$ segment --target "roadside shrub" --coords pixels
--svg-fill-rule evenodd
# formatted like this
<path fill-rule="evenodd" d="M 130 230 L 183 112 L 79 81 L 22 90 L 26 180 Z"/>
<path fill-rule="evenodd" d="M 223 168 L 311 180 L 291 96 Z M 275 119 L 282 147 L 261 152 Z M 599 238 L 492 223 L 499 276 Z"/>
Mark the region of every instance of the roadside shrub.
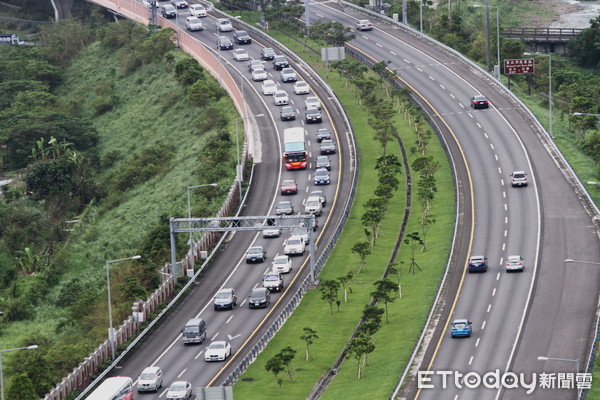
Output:
<path fill-rule="evenodd" d="M 195 83 L 196 81 L 205 79 L 204 70 L 199 64 L 196 60 L 190 57 L 186 57 L 186 58 L 178 62 L 175 66 L 175 77 L 182 86 L 187 87 Z"/>
<path fill-rule="evenodd" d="M 125 160 L 116 175 L 112 185 L 113 190 L 120 191 L 125 191 L 149 180 L 155 176 L 169 169 L 169 164 L 175 149 L 173 145 L 156 144 L 143 150 L 139 153 L 132 155 L 129 159 Z"/>
<path fill-rule="evenodd" d="M 24 299 L 20 298 L 15 298 L 7 301 L 3 304 L 4 316 L 5 320 L 10 322 L 13 321 L 18 321 L 30 319 L 33 316 L 31 307 Z"/>

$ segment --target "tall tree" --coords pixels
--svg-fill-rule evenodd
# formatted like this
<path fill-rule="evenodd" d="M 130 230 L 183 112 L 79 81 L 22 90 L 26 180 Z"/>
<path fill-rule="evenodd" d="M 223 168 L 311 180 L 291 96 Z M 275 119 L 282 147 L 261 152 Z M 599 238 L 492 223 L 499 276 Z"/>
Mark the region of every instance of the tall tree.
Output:
<path fill-rule="evenodd" d="M 351 28 L 343 25 L 339 22 L 328 21 L 328 22 L 319 21 L 313 24 L 309 27 L 309 38 L 317 41 L 321 41 L 329 45 L 338 47 L 343 46 L 345 42 L 349 41 L 355 38 Z"/>
<path fill-rule="evenodd" d="M 300 336 L 300 339 L 304 341 L 306 344 L 305 351 L 305 355 L 306 361 L 309 361 L 310 351 L 310 347 L 314 342 L 314 340 L 319 338 L 318 337 L 317 332 L 309 327 L 305 327 L 303 328 L 304 334 Z"/>
<path fill-rule="evenodd" d="M 319 286 L 319 290 L 321 291 L 321 298 L 329 304 L 331 313 L 331 318 L 333 321 L 334 317 L 332 304 L 338 300 L 338 292 L 340 285 L 339 281 L 333 280 L 322 280 Z"/>
<path fill-rule="evenodd" d="M 266 370 L 273 373 L 280 388 L 280 394 L 283 390 L 283 380 L 279 376 L 279 374 L 287 368 L 284 363 L 279 352 L 266 362 L 265 367 Z"/>
<path fill-rule="evenodd" d="M 386 323 L 389 323 L 388 312 L 388 304 L 395 301 L 396 298 L 395 294 L 398 290 L 398 285 L 390 280 L 388 279 L 384 279 L 375 282 L 376 289 L 371 294 L 376 302 L 383 302 L 385 307 Z"/>
<path fill-rule="evenodd" d="M 369 242 L 367 241 L 361 241 L 363 242 L 358 242 L 354 244 L 351 250 L 353 253 L 358 254 L 361 260 L 359 266 L 358 273 L 361 273 L 364 265 L 366 261 L 366 257 L 370 254 L 371 254 L 371 246 Z"/>
<path fill-rule="evenodd" d="M 33 383 L 29 377 L 25 373 L 22 373 L 11 376 L 10 380 L 6 389 L 6 400 L 38 400 L 40 396 L 36 394 Z"/>
<path fill-rule="evenodd" d="M 291 363 L 295 357 L 295 355 L 297 351 L 293 349 L 289 346 L 287 346 L 281 350 L 279 354 L 283 365 L 287 370 L 287 373 L 291 382 L 293 382 L 292 375 L 291 366 L 290 368 Z"/>

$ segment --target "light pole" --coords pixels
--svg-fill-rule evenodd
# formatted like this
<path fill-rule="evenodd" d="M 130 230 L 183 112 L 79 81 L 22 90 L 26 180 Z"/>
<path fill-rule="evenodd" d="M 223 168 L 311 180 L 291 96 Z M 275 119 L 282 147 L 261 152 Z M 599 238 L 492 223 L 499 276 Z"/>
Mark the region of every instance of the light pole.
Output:
<path fill-rule="evenodd" d="M 553 138 L 553 129 L 552 106 L 553 102 L 552 95 L 552 80 L 551 53 L 547 54 L 537 52 L 535 53 L 522 53 L 527 56 L 532 56 L 536 55 L 539 56 L 548 57 L 549 67 L 549 91 L 548 95 L 549 99 L 549 133 L 551 138 Z"/>
<path fill-rule="evenodd" d="M 134 260 L 142 258 L 139 254 L 135 256 L 114 260 L 106 261 L 107 288 L 108 294 L 108 299 L 109 321 L 109 329 L 108 334 L 109 340 L 111 347 L 111 351 L 112 359 L 114 362 L 115 356 L 115 333 L 113 328 L 112 319 L 112 308 L 111 299 L 110 282 L 109 265 L 113 263 L 129 260 Z"/>
<path fill-rule="evenodd" d="M 496 77 L 499 81 L 500 79 L 500 71 L 501 67 L 500 52 L 500 45 L 499 24 L 499 6 L 492 6 L 486 5 L 477 4 L 473 5 L 473 7 L 478 8 L 495 8 L 496 10 L 497 40 L 497 56 L 498 68 L 495 72 Z"/>
<path fill-rule="evenodd" d="M 576 374 L 579 374 L 580 369 L 579 368 L 579 360 L 577 359 L 571 359 L 553 358 L 545 356 L 539 356 L 538 355 L 537 360 L 542 361 L 554 361 L 571 362 L 576 364 Z M 581 394 L 581 389 L 577 389 L 578 396 L 578 400 L 580 398 Z"/>
<path fill-rule="evenodd" d="M 255 118 L 262 117 L 265 115 L 261 113 L 256 115 L 248 115 L 244 117 L 240 117 L 235 119 L 236 127 L 236 136 L 235 134 L 236 140 L 236 178 L 238 182 L 238 186 L 240 198 L 241 200 L 242 194 L 242 188 L 241 184 L 243 176 L 240 161 L 239 141 L 238 136 L 238 120 L 244 120 L 250 118 Z"/>
<path fill-rule="evenodd" d="M 565 259 L 564 262 L 567 263 L 580 263 L 596 265 L 600 265 L 600 262 L 584 261 L 569 259 Z M 588 182 L 588 184 L 595 184 L 595 182 Z"/>
<path fill-rule="evenodd" d="M 30 346 L 17 348 L 2 350 L 0 350 L 0 385 L 1 399 L 4 400 L 4 388 L 3 381 L 2 362 L 2 354 L 6 352 L 9 352 L 21 350 L 33 350 L 38 348 L 38 345 L 32 345 Z"/>
<path fill-rule="evenodd" d="M 205 184 L 193 186 L 188 186 L 187 189 L 187 203 L 188 219 L 191 219 L 191 214 L 190 195 L 190 190 L 193 189 L 204 187 L 208 187 L 210 186 L 215 187 L 219 184 L 215 183 L 210 183 L 212 184 Z M 190 247 L 190 254 L 194 244 L 193 235 L 191 231 L 190 231 L 189 235 L 189 239 L 188 243 Z"/>

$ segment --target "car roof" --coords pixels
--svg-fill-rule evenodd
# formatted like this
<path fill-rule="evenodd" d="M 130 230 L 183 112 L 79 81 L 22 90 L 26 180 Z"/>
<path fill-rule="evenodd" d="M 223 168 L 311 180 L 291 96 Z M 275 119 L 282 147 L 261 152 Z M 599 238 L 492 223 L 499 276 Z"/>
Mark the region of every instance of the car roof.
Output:
<path fill-rule="evenodd" d="M 218 293 L 231 293 L 235 291 L 231 288 L 223 288 L 219 290 Z"/>
<path fill-rule="evenodd" d="M 160 371 L 160 367 L 156 366 L 149 366 L 151 367 L 147 367 L 141 372 L 143 373 L 147 373 L 151 372 L 155 373 L 159 371 Z"/>
<path fill-rule="evenodd" d="M 263 287 L 259 287 L 252 289 L 251 295 L 252 294 L 266 294 L 266 291 L 268 294 L 268 289 Z"/>
<path fill-rule="evenodd" d="M 453 322 L 453 324 L 461 323 L 468 324 L 468 319 L 455 319 Z"/>
<path fill-rule="evenodd" d="M 308 196 L 307 202 L 312 201 L 316 201 L 320 202 L 320 197 L 318 196 L 310 196 L 309 198 Z M 306 227 L 297 227 L 300 228 L 306 229 Z"/>

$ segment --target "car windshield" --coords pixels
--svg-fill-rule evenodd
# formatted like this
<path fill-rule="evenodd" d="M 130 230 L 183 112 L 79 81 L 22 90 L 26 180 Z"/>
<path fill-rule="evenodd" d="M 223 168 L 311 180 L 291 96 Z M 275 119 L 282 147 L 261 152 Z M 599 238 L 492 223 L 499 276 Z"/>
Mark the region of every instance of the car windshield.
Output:
<path fill-rule="evenodd" d="M 513 177 L 518 179 L 526 177 L 525 176 L 525 174 L 521 173 L 515 173 L 513 176 Z"/>
<path fill-rule="evenodd" d="M 327 163 L 329 161 L 328 157 L 324 156 L 320 156 L 317 158 L 317 162 L 320 163 Z"/>
<path fill-rule="evenodd" d="M 256 289 L 251 292 L 251 297 L 256 298 L 263 298 L 265 292 L 263 290 L 259 289 Z"/>
<path fill-rule="evenodd" d="M 287 264 L 287 259 L 282 257 L 279 257 L 274 259 L 273 264 Z"/>
<path fill-rule="evenodd" d="M 209 349 L 224 349 L 225 347 L 226 346 L 222 343 L 212 343 L 209 347 Z"/>
<path fill-rule="evenodd" d="M 197 333 L 199 332 L 199 328 L 196 326 L 186 326 L 184 329 L 184 333 Z"/>
<path fill-rule="evenodd" d="M 477 264 L 477 263 L 481 263 L 483 262 L 483 258 L 482 257 L 478 257 L 476 258 L 471 258 L 471 262 Z"/>
<path fill-rule="evenodd" d="M 328 172 L 325 170 L 326 171 L 321 171 L 317 170 L 315 173 L 315 175 L 321 177 L 328 176 Z"/>
<path fill-rule="evenodd" d="M 462 330 L 466 328 L 467 326 L 467 324 L 460 322 L 462 323 L 455 323 L 454 326 L 455 329 Z"/>
<path fill-rule="evenodd" d="M 301 239 L 290 239 L 289 241 L 288 239 L 288 244 L 291 245 L 298 245 L 302 243 Z"/>
<path fill-rule="evenodd" d="M 194 23 L 199 23 L 201 22 L 198 18 L 194 17 L 191 17 L 187 20 L 191 23 L 196 24 Z"/>
<path fill-rule="evenodd" d="M 226 299 L 230 298 L 231 295 L 230 292 L 219 292 L 215 297 L 218 299 Z"/>
<path fill-rule="evenodd" d="M 322 143 L 322 145 L 333 145 L 333 141 L 329 140 L 323 140 Z"/>
<path fill-rule="evenodd" d="M 295 182 L 291 180 L 284 180 L 283 182 L 283 186 L 294 186 L 295 184 Z"/>
<path fill-rule="evenodd" d="M 297 82 L 296 85 L 296 87 L 306 87 L 307 85 L 308 84 L 302 81 L 301 82 Z"/>
<path fill-rule="evenodd" d="M 275 281 L 279 280 L 279 277 L 276 275 L 266 275 L 264 279 L 266 281 Z"/>
<path fill-rule="evenodd" d="M 176 382 L 171 385 L 170 388 L 171 391 L 184 391 L 186 390 L 186 386 L 185 383 L 180 383 Z"/>
<path fill-rule="evenodd" d="M 140 375 L 140 379 L 143 380 L 150 380 L 154 379 L 156 375 L 153 373 L 143 373 Z"/>
<path fill-rule="evenodd" d="M 307 109 L 307 114 L 320 114 L 319 110 L 315 109 L 317 108 L 312 108 L 308 110 Z"/>
<path fill-rule="evenodd" d="M 261 254 L 262 252 L 262 248 L 252 248 L 247 252 L 250 254 Z"/>
<path fill-rule="evenodd" d="M 247 32 L 242 30 L 238 31 L 237 30 L 238 36 L 248 36 Z"/>

